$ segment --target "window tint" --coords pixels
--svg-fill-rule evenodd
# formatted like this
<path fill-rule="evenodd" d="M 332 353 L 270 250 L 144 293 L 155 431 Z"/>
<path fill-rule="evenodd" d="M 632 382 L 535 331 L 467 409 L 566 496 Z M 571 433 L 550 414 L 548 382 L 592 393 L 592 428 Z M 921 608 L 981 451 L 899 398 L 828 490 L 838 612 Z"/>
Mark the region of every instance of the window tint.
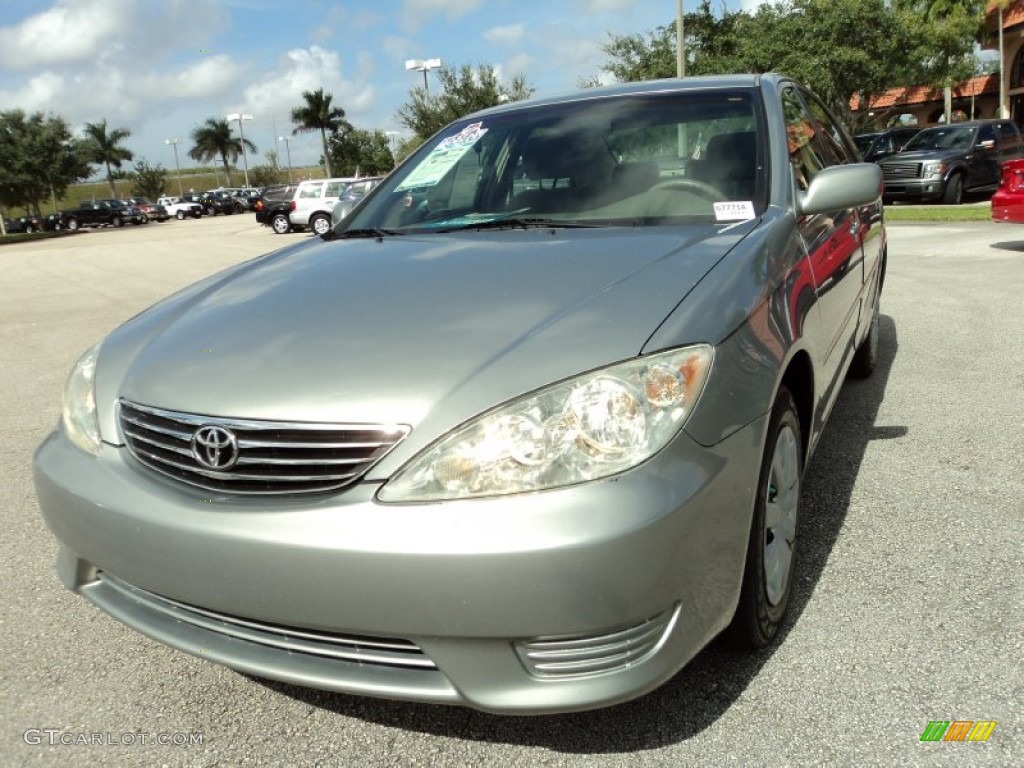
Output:
<path fill-rule="evenodd" d="M 995 141 L 996 137 L 995 127 L 991 125 L 983 125 L 979 130 L 977 142 L 980 143 L 986 141 Z"/>
<path fill-rule="evenodd" d="M 817 127 L 794 88 L 787 88 L 783 93 L 782 100 L 785 119 L 790 160 L 797 186 L 801 189 L 806 189 L 810 181 L 823 169 L 837 161 L 822 152 L 823 144 L 816 140 Z"/>
<path fill-rule="evenodd" d="M 300 190 L 299 197 L 302 199 L 308 199 L 319 198 L 323 187 L 320 183 L 316 185 L 309 185 L 304 187 Z"/>

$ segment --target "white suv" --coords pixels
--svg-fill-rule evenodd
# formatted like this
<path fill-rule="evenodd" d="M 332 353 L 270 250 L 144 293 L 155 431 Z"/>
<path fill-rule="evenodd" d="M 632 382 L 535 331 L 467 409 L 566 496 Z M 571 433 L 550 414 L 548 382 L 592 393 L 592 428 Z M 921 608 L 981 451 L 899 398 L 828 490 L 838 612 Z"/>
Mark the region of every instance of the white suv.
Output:
<path fill-rule="evenodd" d="M 294 208 L 289 214 L 289 219 L 293 228 L 298 229 L 309 227 L 319 236 L 329 231 L 332 225 L 331 218 L 334 205 L 347 186 L 358 179 L 351 177 L 301 181 L 293 198 Z"/>

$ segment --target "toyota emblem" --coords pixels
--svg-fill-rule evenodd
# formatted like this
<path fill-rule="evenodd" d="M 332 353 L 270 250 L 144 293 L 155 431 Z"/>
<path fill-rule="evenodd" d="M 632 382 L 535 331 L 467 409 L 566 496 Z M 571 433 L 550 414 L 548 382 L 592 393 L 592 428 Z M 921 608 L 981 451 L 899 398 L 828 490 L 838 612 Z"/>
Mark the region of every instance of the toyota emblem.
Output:
<path fill-rule="evenodd" d="M 197 429 L 191 438 L 191 447 L 192 455 L 200 465 L 208 469 L 221 470 L 230 469 L 237 462 L 239 455 L 236 436 L 228 429 L 218 426 L 207 425 Z"/>

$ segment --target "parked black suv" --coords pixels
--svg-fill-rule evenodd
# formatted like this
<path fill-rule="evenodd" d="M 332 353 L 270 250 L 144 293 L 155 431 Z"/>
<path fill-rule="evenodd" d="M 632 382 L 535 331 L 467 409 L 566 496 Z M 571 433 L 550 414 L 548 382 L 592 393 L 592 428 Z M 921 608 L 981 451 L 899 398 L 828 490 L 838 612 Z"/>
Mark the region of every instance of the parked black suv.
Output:
<path fill-rule="evenodd" d="M 884 158 L 899 152 L 907 142 L 921 130 L 921 126 L 890 127 L 882 131 L 860 134 L 853 137 L 855 143 L 865 162 L 877 162 Z"/>
<path fill-rule="evenodd" d="M 190 192 L 184 194 L 181 199 L 188 202 L 192 202 L 200 204 L 203 208 L 203 214 L 207 216 L 213 216 L 218 213 L 230 215 L 236 212 L 235 203 L 234 199 L 228 194 L 214 193 L 198 193 Z"/>
<path fill-rule="evenodd" d="M 1024 146 L 1019 129 L 1010 120 L 980 120 L 933 127 L 921 130 L 904 147 L 902 151 L 878 162 L 884 171 L 884 200 L 939 200 L 948 204 L 961 204 L 965 192 L 993 192 L 999 185 L 1002 162 L 1024 157 Z"/>
<path fill-rule="evenodd" d="M 268 186 L 254 204 L 255 216 L 257 223 L 271 227 L 276 234 L 286 234 L 292 230 L 289 214 L 295 208 L 293 199 L 297 185 L 293 184 Z"/>

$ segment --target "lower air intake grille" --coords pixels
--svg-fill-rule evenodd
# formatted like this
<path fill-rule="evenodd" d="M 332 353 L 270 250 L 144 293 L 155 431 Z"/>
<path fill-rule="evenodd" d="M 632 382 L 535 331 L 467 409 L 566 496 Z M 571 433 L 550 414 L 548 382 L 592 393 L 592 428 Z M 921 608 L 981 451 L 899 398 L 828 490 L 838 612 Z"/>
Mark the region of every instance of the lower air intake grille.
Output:
<path fill-rule="evenodd" d="M 516 644 L 516 649 L 523 663 L 532 675 L 542 678 L 563 678 L 614 672 L 641 662 L 656 651 L 673 625 L 678 609 L 673 609 L 628 628 L 597 635 L 532 640 Z"/>

